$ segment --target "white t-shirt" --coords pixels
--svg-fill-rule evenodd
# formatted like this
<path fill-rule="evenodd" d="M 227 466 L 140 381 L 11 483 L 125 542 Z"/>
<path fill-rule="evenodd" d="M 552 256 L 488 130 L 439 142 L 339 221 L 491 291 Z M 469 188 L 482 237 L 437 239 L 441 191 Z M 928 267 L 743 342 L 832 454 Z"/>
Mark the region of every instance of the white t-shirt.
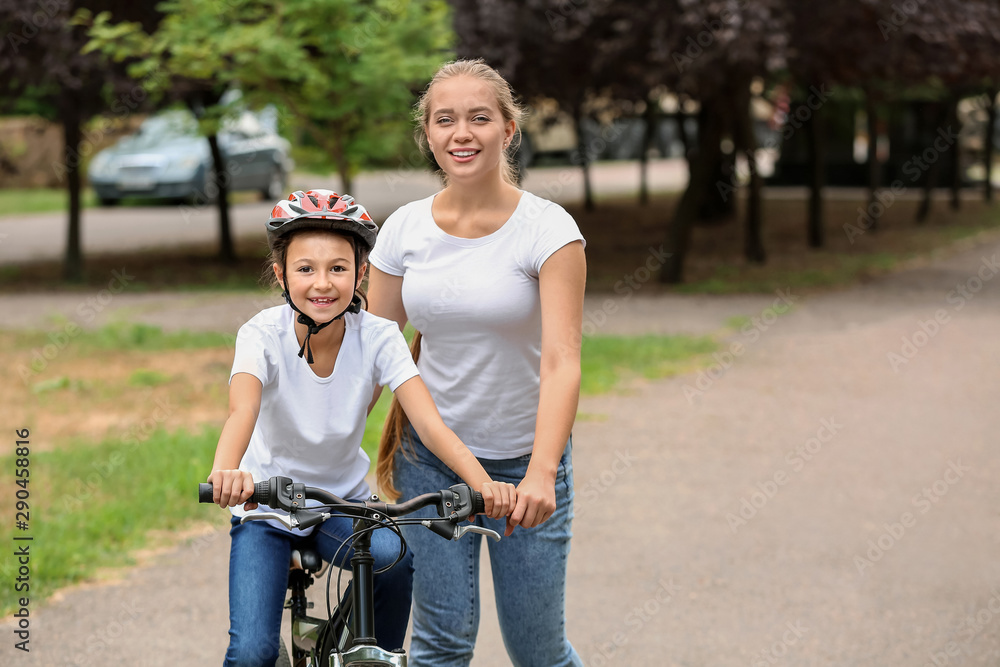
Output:
<path fill-rule="evenodd" d="M 230 382 L 235 374 L 245 372 L 257 377 L 263 385 L 259 415 L 239 469 L 251 472 L 255 483 L 279 475 L 290 477 L 293 481 L 325 489 L 347 500 L 365 499 L 370 493 L 365 478 L 370 468 L 370 459 L 360 447 L 367 417 L 367 408 L 376 385 L 388 386 L 392 390 L 418 374 L 404 338 L 395 323 L 363 311 L 345 314 L 345 334 L 332 374 L 326 378 L 318 377 L 306 361 L 298 356 L 300 346 L 294 331 L 294 312 L 287 304 L 263 310 L 239 329 Z M 234 515 L 241 516 L 247 513 L 239 505 L 231 509 Z M 269 507 L 253 511 L 272 511 Z"/>
<path fill-rule="evenodd" d="M 386 273 L 403 277 L 402 300 L 409 320 L 423 335 L 418 366 L 444 421 L 478 458 L 504 459 L 527 455 L 532 449 L 538 404 L 541 349 L 541 315 L 538 277 L 541 266 L 557 249 L 583 238 L 573 218 L 560 206 L 524 191 L 513 215 L 495 233 L 476 239 L 457 238 L 442 231 L 432 218 L 432 197 L 406 204 L 391 215 L 382 226 L 370 258 L 371 264 Z"/>

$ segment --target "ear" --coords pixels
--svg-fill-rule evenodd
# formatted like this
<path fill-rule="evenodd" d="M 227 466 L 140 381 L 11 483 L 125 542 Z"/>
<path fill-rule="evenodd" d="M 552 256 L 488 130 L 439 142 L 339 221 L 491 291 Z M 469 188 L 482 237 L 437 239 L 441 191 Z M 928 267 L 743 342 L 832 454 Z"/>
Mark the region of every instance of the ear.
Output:
<path fill-rule="evenodd" d="M 272 268 L 279 283 L 280 284 L 284 285 L 283 276 L 283 271 L 281 266 L 276 262 L 272 264 Z"/>
<path fill-rule="evenodd" d="M 368 266 L 368 262 L 363 262 L 360 267 L 357 278 L 356 282 L 356 286 L 360 286 L 364 278 L 367 271 Z"/>

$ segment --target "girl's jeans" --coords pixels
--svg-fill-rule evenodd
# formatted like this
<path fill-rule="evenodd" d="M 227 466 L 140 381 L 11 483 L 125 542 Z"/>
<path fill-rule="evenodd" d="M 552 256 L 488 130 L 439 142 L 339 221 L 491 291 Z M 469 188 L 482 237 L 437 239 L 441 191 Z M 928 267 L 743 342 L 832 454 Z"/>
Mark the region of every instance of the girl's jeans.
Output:
<path fill-rule="evenodd" d="M 565 592 L 567 557 L 570 547 L 573 488 L 570 440 L 560 462 L 556 482 L 556 511 L 550 519 L 533 529 L 516 528 L 511 536 L 496 542 L 487 539 L 500 627 L 507 652 L 515 667 L 555 667 L 583 665 L 565 634 Z M 482 536 L 470 533 L 457 542 L 445 540 L 421 526 L 403 526 L 404 536 L 414 555 L 414 601 L 410 667 L 449 667 L 470 665 L 479 622 L 479 567 Z M 395 480 L 403 499 L 450 486 L 462 481 L 422 445 L 411 427 L 402 447 L 414 450 L 409 459 L 397 452 Z M 493 480 L 518 484 L 525 475 L 530 455 L 510 460 L 479 460 Z M 475 522 L 503 534 L 506 520 L 493 520 L 480 515 Z M 427 514 L 437 516 L 432 507 Z"/>
<path fill-rule="evenodd" d="M 280 629 L 291 551 L 304 545 L 314 546 L 325 561 L 332 562 L 336 556 L 341 567 L 349 568 L 353 550 L 346 547 L 337 554 L 344 541 L 349 539 L 353 531 L 351 518 L 333 517 L 318 526 L 309 537 L 287 532 L 264 521 L 252 521 L 241 525 L 235 516 L 232 523 L 229 583 L 230 617 L 230 642 L 225 661 L 226 666 L 273 665 L 278 655 Z M 380 646 L 389 650 L 402 647 L 408 621 L 412 586 L 412 556 L 408 551 L 403 560 L 387 572 L 373 575 L 375 627 Z M 382 529 L 373 532 L 371 549 L 376 570 L 390 565 L 400 553 L 399 537 L 389 529 Z"/>

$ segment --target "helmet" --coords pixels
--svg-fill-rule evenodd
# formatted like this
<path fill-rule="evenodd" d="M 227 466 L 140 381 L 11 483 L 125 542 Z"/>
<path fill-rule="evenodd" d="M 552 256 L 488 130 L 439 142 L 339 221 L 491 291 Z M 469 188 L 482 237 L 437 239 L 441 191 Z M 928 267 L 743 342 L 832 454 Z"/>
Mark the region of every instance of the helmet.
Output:
<path fill-rule="evenodd" d="M 350 195 L 340 195 L 329 189 L 312 189 L 306 192 L 296 191 L 277 203 L 272 210 L 267 226 L 268 242 L 272 250 L 276 239 L 293 231 L 303 229 L 316 229 L 347 232 L 359 239 L 364 246 L 363 251 L 368 252 L 372 249 L 379 229 L 364 207 L 356 203 Z"/>

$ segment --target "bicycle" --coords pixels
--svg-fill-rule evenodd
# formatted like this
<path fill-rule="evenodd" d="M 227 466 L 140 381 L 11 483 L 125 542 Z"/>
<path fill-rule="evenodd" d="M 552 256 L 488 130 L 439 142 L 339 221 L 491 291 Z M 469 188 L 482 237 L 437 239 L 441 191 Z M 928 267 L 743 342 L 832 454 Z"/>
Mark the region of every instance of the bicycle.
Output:
<path fill-rule="evenodd" d="M 373 575 L 374 560 L 370 551 L 373 530 L 388 528 L 400 533 L 398 526 L 419 524 L 448 539 L 457 540 L 469 532 L 481 534 L 499 541 L 501 536 L 495 531 L 469 523 L 459 524 L 485 509 L 481 495 L 465 484 L 456 484 L 445 490 L 424 494 L 399 504 L 381 503 L 375 494 L 363 502 L 348 502 L 325 490 L 296 483 L 286 477 L 274 477 L 257 483 L 249 501 L 288 512 L 284 514 L 265 512 L 246 515 L 240 521 L 275 519 L 291 529 L 304 529 L 318 524 L 335 515 L 355 518 L 351 545 L 355 552 L 351 560 L 352 581 L 341 596 L 338 576 L 338 606 L 329 608 L 329 572 L 327 591 L 328 619 L 312 617 L 307 614 L 310 605 L 304 591 L 327 570 L 317 551 L 307 549 L 293 551 L 289 577 L 289 596 L 285 605 L 291 612 L 291 655 L 281 641 L 277 667 L 407 667 L 407 656 L 403 649 L 385 650 L 377 646 L 374 628 Z M 439 518 L 400 518 L 429 506 L 436 506 Z M 202 483 L 199 487 L 199 502 L 212 502 L 212 484 Z M 306 507 L 306 500 L 316 500 L 322 505 Z M 406 543 L 400 534 L 402 552 Z"/>

